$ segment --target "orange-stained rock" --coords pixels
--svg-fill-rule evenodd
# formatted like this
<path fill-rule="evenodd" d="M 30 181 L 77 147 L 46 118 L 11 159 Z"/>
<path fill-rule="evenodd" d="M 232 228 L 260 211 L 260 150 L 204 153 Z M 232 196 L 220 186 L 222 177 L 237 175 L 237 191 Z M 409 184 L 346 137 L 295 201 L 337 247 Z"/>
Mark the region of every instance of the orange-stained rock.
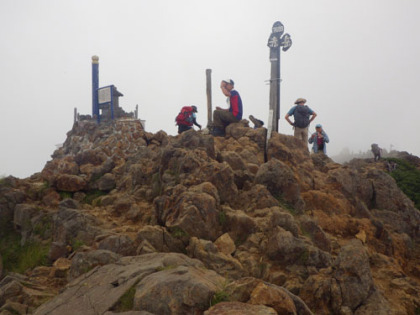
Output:
<path fill-rule="evenodd" d="M 272 307 L 276 310 L 278 314 L 297 314 L 295 305 L 293 301 L 288 294 L 281 289 L 275 286 L 271 286 L 264 283 L 259 283 L 252 292 L 250 297 L 249 303 L 254 304 L 261 304 Z"/>

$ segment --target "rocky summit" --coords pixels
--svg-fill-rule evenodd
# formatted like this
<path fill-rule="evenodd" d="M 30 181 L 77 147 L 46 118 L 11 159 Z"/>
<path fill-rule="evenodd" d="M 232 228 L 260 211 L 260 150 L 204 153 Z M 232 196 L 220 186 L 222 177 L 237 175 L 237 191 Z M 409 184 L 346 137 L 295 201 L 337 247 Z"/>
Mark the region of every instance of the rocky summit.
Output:
<path fill-rule="evenodd" d="M 41 172 L 25 179 L 8 177 L 1 180 L 0 189 L 1 234 L 3 238 L 18 234 L 18 248 L 35 248 L 30 257 L 45 250 L 43 262 L 25 267 L 19 272 L 14 269 L 18 264 L 10 266 L 11 254 L 4 250 L 0 273 L 0 314 L 59 314 L 125 314 L 150 315 L 179 314 L 231 315 L 242 314 L 420 314 L 420 212 L 399 188 L 382 161 L 361 160 L 341 165 L 321 154 L 312 155 L 293 137 L 273 132 L 268 142 L 266 128 L 251 129 L 246 120 L 228 126 L 225 137 L 216 137 L 192 130 L 170 137 L 163 130 L 154 134 L 144 131 L 138 120 L 122 119 L 99 125 L 91 121 L 76 121 L 62 147 L 56 150 Z"/>

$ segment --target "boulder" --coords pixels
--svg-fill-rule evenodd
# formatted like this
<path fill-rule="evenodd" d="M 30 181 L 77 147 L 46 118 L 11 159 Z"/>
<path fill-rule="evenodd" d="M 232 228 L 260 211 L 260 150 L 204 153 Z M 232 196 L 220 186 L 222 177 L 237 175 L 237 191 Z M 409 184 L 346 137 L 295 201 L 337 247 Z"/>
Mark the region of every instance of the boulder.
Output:
<path fill-rule="evenodd" d="M 297 314 L 297 310 L 293 301 L 285 291 L 285 290 L 273 285 L 269 285 L 265 283 L 261 282 L 254 289 L 251 294 L 250 298 L 249 303 L 254 304 L 261 304 L 272 307 L 276 310 L 278 314 Z"/>
<path fill-rule="evenodd" d="M 336 279 L 341 290 L 342 306 L 347 306 L 353 311 L 367 299 L 372 294 L 375 289 L 369 263 L 369 256 L 367 250 L 360 241 L 355 239 L 351 241 L 342 248 L 333 265 L 334 271 L 334 278 Z"/>
<path fill-rule="evenodd" d="M 278 314 L 273 308 L 262 305 L 254 305 L 246 303 L 238 302 L 221 302 L 211 307 L 211 308 L 204 312 L 204 315 L 274 315 Z"/>
<path fill-rule="evenodd" d="M 70 281 L 89 271 L 98 266 L 103 266 L 108 264 L 115 263 L 121 256 L 111 251 L 105 250 L 100 250 L 102 249 L 88 252 L 79 252 L 75 254 L 71 261 L 71 265 L 69 275 L 69 279 Z"/>
<path fill-rule="evenodd" d="M 61 257 L 66 257 L 68 254 L 68 249 L 66 244 L 62 242 L 52 242 L 48 253 L 48 257 L 50 261 L 54 261 Z"/>
<path fill-rule="evenodd" d="M 217 189 L 218 193 L 221 202 L 233 202 L 238 194 L 238 189 L 235 183 L 235 175 L 231 167 L 226 163 L 220 163 L 212 162 L 201 166 L 196 175 L 196 177 L 200 178 L 212 183 Z"/>
<path fill-rule="evenodd" d="M 329 239 L 323 229 L 313 220 L 308 216 L 302 216 L 299 221 L 300 221 L 301 227 L 303 233 L 308 233 L 311 238 L 311 239 L 316 246 L 322 250 L 327 252 L 331 252 L 331 243 Z"/>
<path fill-rule="evenodd" d="M 123 257 L 117 262 L 98 267 L 83 276 L 71 281 L 61 293 L 35 310 L 34 315 L 41 315 L 54 313 L 63 315 L 84 314 L 88 315 L 103 314 L 119 304 L 120 298 L 133 288 L 135 292 L 133 303 L 133 311 L 140 310 L 155 314 L 169 314 L 173 313 L 186 314 L 197 312 L 202 312 L 209 308 L 209 302 L 214 294 L 225 280 L 214 272 L 205 269 L 202 263 L 181 254 L 169 253 L 155 253 L 129 257 Z"/>
<path fill-rule="evenodd" d="M 74 160 L 74 156 L 68 156 L 58 159 L 54 159 L 47 162 L 44 168 L 41 173 L 42 178 L 50 184 L 54 184 L 56 179 L 58 175 L 63 174 L 74 175 L 78 175 L 79 171 L 79 166 Z"/>
<path fill-rule="evenodd" d="M 52 230 L 53 241 L 71 245 L 76 239 L 84 244 L 88 244 L 92 243 L 96 235 L 100 234 L 100 230 L 96 227 L 98 224 L 97 220 L 92 216 L 76 209 L 70 209 L 61 207 L 58 212 L 53 215 L 53 232 Z"/>
<path fill-rule="evenodd" d="M 146 225 L 140 229 L 137 235 L 136 242 L 138 244 L 140 244 L 139 248 L 143 248 L 143 242 L 147 242 L 155 251 L 162 252 L 181 252 L 185 251 L 185 247 L 182 241 L 173 236 L 168 232 L 166 228 L 160 226 L 156 226 Z"/>
<path fill-rule="evenodd" d="M 32 220 L 34 216 L 38 215 L 40 213 L 40 209 L 33 205 L 27 204 L 18 204 L 15 208 L 13 222 L 16 230 L 20 231 L 22 238 L 21 243 L 24 244 L 29 238 L 33 228 L 32 224 Z"/>
<path fill-rule="evenodd" d="M 267 253 L 269 258 L 282 264 L 291 264 L 309 266 L 314 266 L 318 268 L 323 268 L 331 265 L 331 255 L 312 246 L 308 245 L 300 239 L 293 236 L 291 232 L 287 231 L 280 227 L 277 227 L 269 238 L 267 246 Z"/>
<path fill-rule="evenodd" d="M 236 123 L 232 123 L 228 125 L 225 129 L 226 136 L 229 137 L 229 136 L 234 138 L 237 139 L 238 139 L 245 136 L 250 129 L 248 125 L 248 121 L 246 120 L 241 120 L 240 122 Z"/>
<path fill-rule="evenodd" d="M 374 298 L 377 301 L 381 300 L 381 295 L 374 285 L 369 263 L 369 258 L 367 250 L 359 240 L 353 239 L 347 245 L 343 246 L 332 266 L 334 269 L 326 270 L 318 274 L 312 275 L 306 280 L 301 290 L 300 295 L 311 308 L 318 313 L 332 312 L 333 313 L 352 313 L 359 309 L 361 305 L 365 305 L 365 309 L 371 309 L 373 300 L 369 301 L 370 297 Z M 375 306 L 379 309 L 387 308 L 386 303 L 381 306 Z"/>
<path fill-rule="evenodd" d="M 187 248 L 187 252 L 190 257 L 196 258 L 203 262 L 206 267 L 210 269 L 215 270 L 221 274 L 229 274 L 230 277 L 236 279 L 241 277 L 245 275 L 245 271 L 243 267 L 239 261 L 231 256 L 230 254 L 226 254 L 219 251 L 216 245 L 209 241 L 204 240 L 200 240 L 195 237 L 190 238 L 190 243 Z"/>
<path fill-rule="evenodd" d="M 104 191 L 110 191 L 116 187 L 116 182 L 115 177 L 114 175 L 110 173 L 106 173 L 101 178 L 100 177 L 96 183 L 96 187 L 97 186 L 99 190 Z"/>
<path fill-rule="evenodd" d="M 273 207 L 279 205 L 279 201 L 274 198 L 267 188 L 267 187 L 261 184 L 256 184 L 254 183 L 249 190 L 244 190 L 239 193 L 236 203 L 238 209 L 242 209 L 246 212 L 252 212 L 257 209 L 261 209 Z"/>
<path fill-rule="evenodd" d="M 258 226 L 254 219 L 242 211 L 240 210 L 233 210 L 225 206 L 224 210 L 226 217 L 226 226 L 229 227 L 229 234 L 233 239 L 234 241 L 238 241 L 242 242 L 247 239 L 247 237 L 258 230 Z"/>
<path fill-rule="evenodd" d="M 221 230 L 221 226 L 219 218 L 219 211 L 217 208 L 217 201 L 214 196 L 217 193 L 196 192 L 192 187 L 191 189 L 173 197 L 170 202 L 159 202 L 159 200 L 155 200 L 158 221 L 165 225 L 173 233 L 197 237 L 214 241 L 222 234 Z M 163 197 L 162 200 L 167 198 Z"/>
<path fill-rule="evenodd" d="M 293 171 L 284 163 L 274 158 L 261 166 L 256 174 L 254 184 L 261 184 L 265 185 L 272 195 L 278 198 L 282 198 L 299 210 L 303 209 L 304 202 L 300 196 L 300 187 L 295 177 Z"/>
<path fill-rule="evenodd" d="M 146 310 L 152 313 L 159 314 L 197 314 L 203 312 L 208 308 L 209 302 L 224 280 L 224 279 L 214 272 L 192 266 L 175 266 L 174 268 L 151 274 L 143 278 L 136 287 L 136 292 L 134 298 L 134 309 L 141 310 Z"/>
<path fill-rule="evenodd" d="M 17 281 L 13 279 L 9 280 L 5 278 L 0 283 L 0 305 L 1 305 L 10 298 L 14 297 L 18 295 L 22 292 L 23 288 L 23 286 Z"/>
<path fill-rule="evenodd" d="M 227 232 L 226 234 L 221 235 L 214 243 L 220 252 L 226 255 L 231 255 L 236 249 L 234 242 Z"/>
<path fill-rule="evenodd" d="M 183 132 L 176 141 L 173 142 L 173 146 L 177 148 L 199 149 L 205 151 L 207 155 L 211 158 L 215 159 L 214 137 L 207 135 L 192 130 L 187 132 Z"/>
<path fill-rule="evenodd" d="M 100 241 L 98 245 L 98 249 L 103 250 L 107 250 L 123 256 L 128 256 L 135 255 L 136 253 L 136 248 L 135 244 L 131 238 L 126 235 L 112 235 Z"/>
<path fill-rule="evenodd" d="M 75 175 L 61 174 L 56 177 L 55 184 L 55 186 L 58 190 L 62 191 L 71 192 L 75 192 L 83 190 L 87 187 L 87 183 L 82 177 Z"/>

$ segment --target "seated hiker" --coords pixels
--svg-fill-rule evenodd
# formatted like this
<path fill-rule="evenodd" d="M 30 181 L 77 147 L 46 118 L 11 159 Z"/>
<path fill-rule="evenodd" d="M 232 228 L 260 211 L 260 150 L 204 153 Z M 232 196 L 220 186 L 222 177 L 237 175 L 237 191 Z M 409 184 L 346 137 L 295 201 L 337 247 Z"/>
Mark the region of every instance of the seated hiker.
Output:
<path fill-rule="evenodd" d="M 256 118 L 252 115 L 250 115 L 249 118 L 254 125 L 254 129 L 261 128 L 264 124 L 264 122 L 263 121 Z"/>
<path fill-rule="evenodd" d="M 193 124 L 197 126 L 201 131 L 201 125 L 197 123 L 196 119 L 197 107 L 193 105 L 193 106 L 183 106 L 180 112 L 175 119 L 176 123 L 177 126 L 178 124 L 178 134 L 180 134 L 185 131 L 192 129 Z"/>
<path fill-rule="evenodd" d="M 378 161 L 381 158 L 382 150 L 378 145 L 378 144 L 375 143 L 371 145 L 371 150 L 374 155 L 374 161 Z"/>
<path fill-rule="evenodd" d="M 313 147 L 312 148 L 314 153 L 322 152 L 322 153 L 326 154 L 326 143 L 330 142 L 329 141 L 329 138 L 325 131 L 322 129 L 322 125 L 321 124 L 317 124 L 315 130 L 316 128 L 316 132 L 312 134 L 308 141 L 309 143 L 313 143 Z"/>
<path fill-rule="evenodd" d="M 212 136 L 225 136 L 225 128 L 231 123 L 238 122 L 242 119 L 242 115 L 243 111 L 241 98 L 238 92 L 234 88 L 234 81 L 230 79 L 226 79 L 221 82 L 221 86 L 222 93 L 228 97 L 226 102 L 230 105 L 228 109 L 223 109 L 219 107 L 216 107 L 216 110 L 213 111 L 213 125 Z"/>

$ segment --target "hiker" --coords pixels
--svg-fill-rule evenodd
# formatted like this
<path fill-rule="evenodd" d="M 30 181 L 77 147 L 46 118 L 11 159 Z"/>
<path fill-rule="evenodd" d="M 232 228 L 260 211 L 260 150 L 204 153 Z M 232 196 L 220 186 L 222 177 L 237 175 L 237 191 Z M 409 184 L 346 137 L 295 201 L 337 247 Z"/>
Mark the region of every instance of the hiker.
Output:
<path fill-rule="evenodd" d="M 256 129 L 261 128 L 264 124 L 265 123 L 261 120 L 256 118 L 252 115 L 250 115 L 249 118 L 254 125 L 254 129 Z"/>
<path fill-rule="evenodd" d="M 234 81 L 231 79 L 227 79 L 222 81 L 220 86 L 223 94 L 228 97 L 226 102 L 229 104 L 229 108 L 225 109 L 218 107 L 213 112 L 213 125 L 212 136 L 225 136 L 225 128 L 231 123 L 239 122 L 242 118 L 243 111 L 241 98 L 238 92 L 234 88 Z"/>
<path fill-rule="evenodd" d="M 308 138 L 308 127 L 310 123 L 314 120 L 317 115 L 312 109 L 305 105 L 306 99 L 302 98 L 298 98 L 295 102 L 296 105 L 292 107 L 286 115 L 285 118 L 288 122 L 288 123 L 294 127 L 294 136 L 301 140 L 305 145 Z M 290 116 L 294 116 L 294 123 L 289 118 Z"/>
<path fill-rule="evenodd" d="M 374 161 L 376 161 L 380 160 L 381 156 L 382 150 L 378 145 L 378 144 L 375 143 L 371 145 L 371 150 L 374 155 Z"/>
<path fill-rule="evenodd" d="M 196 119 L 197 107 L 193 105 L 191 106 L 183 106 L 180 112 L 175 119 L 176 123 L 177 126 L 178 124 L 178 134 L 180 134 L 185 131 L 192 129 L 193 124 L 196 125 L 201 131 L 201 125 L 197 123 Z"/>
<path fill-rule="evenodd" d="M 313 147 L 312 148 L 314 153 L 323 152 L 321 153 L 326 154 L 326 143 L 329 143 L 329 138 L 325 131 L 322 129 L 322 125 L 321 124 L 317 124 L 315 128 L 317 130 L 311 136 L 308 140 L 309 143 L 313 143 Z"/>

